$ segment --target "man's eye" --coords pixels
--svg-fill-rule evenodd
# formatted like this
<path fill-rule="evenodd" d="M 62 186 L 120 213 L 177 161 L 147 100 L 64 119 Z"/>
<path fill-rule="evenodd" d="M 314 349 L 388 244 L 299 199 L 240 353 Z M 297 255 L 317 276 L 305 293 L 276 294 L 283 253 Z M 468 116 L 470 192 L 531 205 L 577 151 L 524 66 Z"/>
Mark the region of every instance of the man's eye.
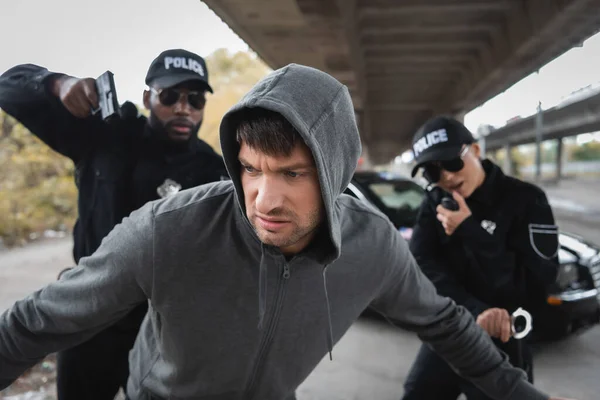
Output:
<path fill-rule="evenodd" d="M 254 173 L 256 171 L 253 167 L 249 166 L 243 166 L 244 170 L 249 173 Z"/>
<path fill-rule="evenodd" d="M 300 176 L 302 174 L 292 171 L 287 171 L 286 174 L 288 177 L 295 178 Z"/>

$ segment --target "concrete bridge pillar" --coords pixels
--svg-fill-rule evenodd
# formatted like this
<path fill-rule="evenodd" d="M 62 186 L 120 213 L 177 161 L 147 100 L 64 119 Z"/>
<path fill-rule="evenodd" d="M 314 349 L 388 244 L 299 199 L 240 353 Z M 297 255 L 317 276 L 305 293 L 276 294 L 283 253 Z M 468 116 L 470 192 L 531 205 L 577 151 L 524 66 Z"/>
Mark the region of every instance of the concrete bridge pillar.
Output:
<path fill-rule="evenodd" d="M 562 179 L 562 174 L 563 154 L 563 148 L 564 150 L 563 142 L 563 138 L 558 138 L 557 140 L 556 157 L 556 180 L 559 181 Z"/>
<path fill-rule="evenodd" d="M 503 146 L 505 153 L 503 169 L 503 172 L 507 175 L 513 175 L 512 166 L 512 146 L 508 143 Z"/>

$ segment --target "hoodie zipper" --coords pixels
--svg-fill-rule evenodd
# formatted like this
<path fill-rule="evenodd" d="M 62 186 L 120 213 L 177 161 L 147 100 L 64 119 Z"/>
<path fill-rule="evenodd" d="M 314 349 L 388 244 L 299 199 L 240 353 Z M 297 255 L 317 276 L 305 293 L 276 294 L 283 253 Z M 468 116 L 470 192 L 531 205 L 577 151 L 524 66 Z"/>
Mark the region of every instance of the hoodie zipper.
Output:
<path fill-rule="evenodd" d="M 279 280 L 278 291 L 274 308 L 273 315 L 267 329 L 266 333 L 262 339 L 256 363 L 253 370 L 246 392 L 247 394 L 246 398 L 252 399 L 254 395 L 256 382 L 257 382 L 267 354 L 272 341 L 274 332 L 278 322 L 282 306 L 287 282 L 291 275 L 289 265 L 284 262 L 283 271 Z"/>

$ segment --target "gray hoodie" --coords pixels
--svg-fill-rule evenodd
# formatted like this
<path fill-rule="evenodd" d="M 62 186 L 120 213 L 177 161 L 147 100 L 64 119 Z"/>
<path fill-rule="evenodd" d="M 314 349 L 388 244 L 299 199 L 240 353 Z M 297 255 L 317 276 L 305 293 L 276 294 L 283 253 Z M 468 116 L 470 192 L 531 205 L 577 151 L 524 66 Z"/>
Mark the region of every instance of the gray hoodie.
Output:
<path fill-rule="evenodd" d="M 183 191 L 173 197 L 149 203 L 123 220 L 104 240 L 96 253 L 81 260 L 79 266 L 51 284 L 20 301 L 0 317 L 0 388 L 5 387 L 26 369 L 49 353 L 81 343 L 116 321 L 141 302 L 149 302 L 149 311 L 130 356 L 131 372 L 128 389 L 131 399 L 292 399 L 297 388 L 369 305 L 397 324 L 416 332 L 458 371 L 495 399 L 548 399 L 525 380 L 524 372 L 511 367 L 466 310 L 436 293 L 434 287 L 420 271 L 401 236 L 386 217 L 368 205 L 342 194 L 353 174 L 361 149 L 351 100 L 347 88 L 327 74 L 308 67 L 289 65 L 268 75 L 228 112 L 221 125 L 221 140 L 224 156 L 232 181 L 214 183 Z M 293 124 L 312 151 L 317 167 L 327 217 L 321 238 L 288 262 L 278 249 L 261 243 L 246 217 L 237 156 L 236 125 L 246 108 L 259 107 L 279 112 Z"/>

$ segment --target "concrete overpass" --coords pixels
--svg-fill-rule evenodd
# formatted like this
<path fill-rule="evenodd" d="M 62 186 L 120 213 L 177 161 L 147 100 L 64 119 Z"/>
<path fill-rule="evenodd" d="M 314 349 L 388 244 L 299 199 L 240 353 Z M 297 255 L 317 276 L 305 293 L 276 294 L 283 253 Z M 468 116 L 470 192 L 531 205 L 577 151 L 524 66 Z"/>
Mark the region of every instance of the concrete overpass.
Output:
<path fill-rule="evenodd" d="M 485 148 L 487 152 L 494 151 L 504 148 L 507 155 L 511 154 L 510 149 L 514 146 L 537 142 L 539 155 L 539 148 L 541 140 L 557 140 L 557 154 L 556 163 L 557 179 L 561 179 L 563 145 L 562 141 L 564 137 L 596 131 L 600 131 L 600 88 L 596 88 L 586 96 L 549 109 L 522 119 L 517 120 L 490 132 L 485 138 Z M 510 174 L 512 165 L 509 157 L 505 157 L 504 171 Z M 536 175 L 539 176 L 539 160 Z"/>
<path fill-rule="evenodd" d="M 600 131 L 600 90 L 593 95 L 572 103 L 562 106 L 557 106 L 541 112 L 541 136 L 543 140 L 556 139 L 589 132 Z M 536 114 L 517 120 L 490 132 L 485 139 L 486 151 L 494 151 L 506 147 L 536 142 Z"/>
<path fill-rule="evenodd" d="M 274 69 L 293 62 L 314 66 L 329 73 L 348 86 L 352 94 L 364 144 L 372 161 L 376 163 L 386 162 L 410 146 L 410 137 L 427 118 L 438 113 L 450 113 L 460 116 L 492 97 L 587 38 L 600 29 L 600 0 L 237 0 L 203 0 L 207 5 L 259 54 L 261 58 Z"/>

